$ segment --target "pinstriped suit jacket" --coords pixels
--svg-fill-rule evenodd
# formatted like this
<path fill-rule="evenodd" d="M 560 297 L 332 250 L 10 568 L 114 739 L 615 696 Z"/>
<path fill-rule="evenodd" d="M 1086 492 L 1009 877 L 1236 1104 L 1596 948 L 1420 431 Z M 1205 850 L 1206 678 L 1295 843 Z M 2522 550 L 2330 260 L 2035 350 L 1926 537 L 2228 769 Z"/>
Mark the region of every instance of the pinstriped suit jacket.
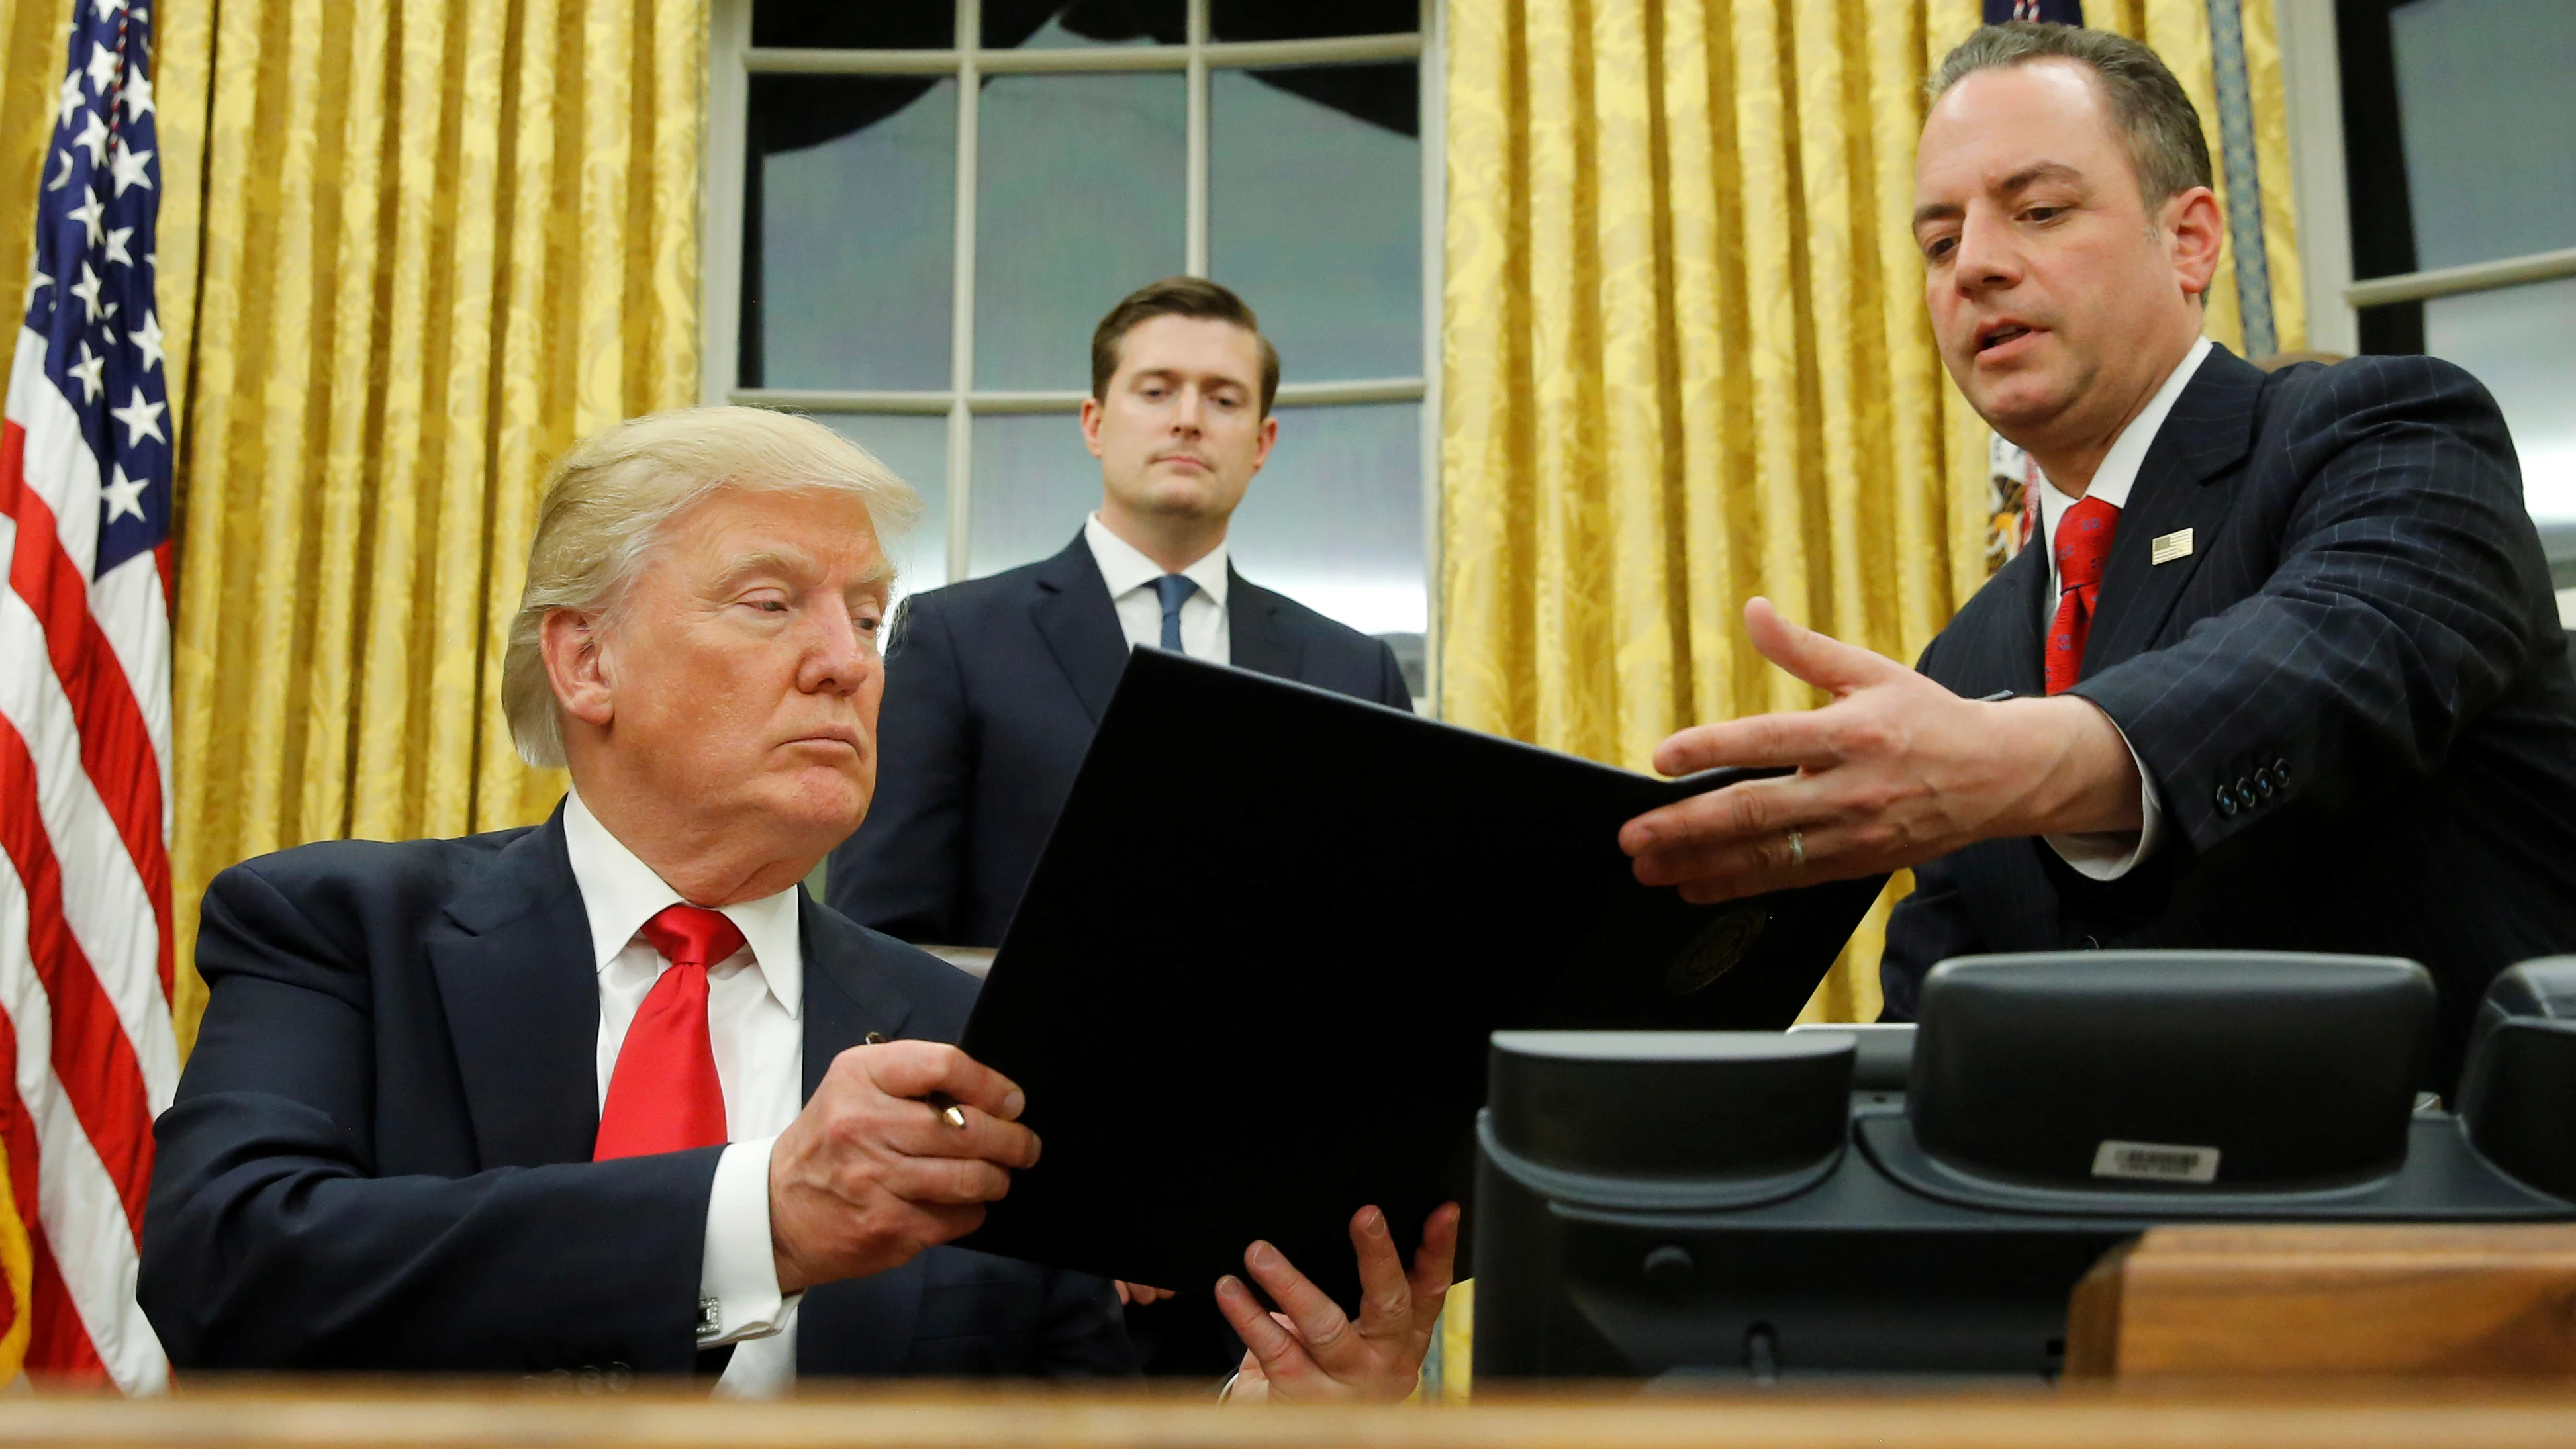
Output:
<path fill-rule="evenodd" d="M 2431 969 L 2441 989 L 2442 1035 L 2432 1073 L 2446 1085 L 2478 995 L 2503 966 L 2576 947 L 2576 681 L 2506 425 L 2485 389 L 2460 369 L 2427 357 L 2372 357 L 2269 374 L 2214 349 L 2154 439 L 2119 525 L 2076 690 L 2102 707 L 2128 736 L 2160 794 L 2168 836 L 2157 857 L 2119 882 L 2088 882 L 2033 838 L 1984 841 L 1919 868 L 1917 892 L 1893 913 L 1882 970 L 1889 1019 L 1910 1019 L 1923 973 L 1954 954 L 2124 945 L 2348 951 L 2409 957 Z M 1925 651 L 1918 668 L 1959 694 L 2041 693 L 2042 551 L 2030 548 L 2004 567 Z M 2191 528 L 2190 556 L 2151 564 L 2154 538 Z"/>

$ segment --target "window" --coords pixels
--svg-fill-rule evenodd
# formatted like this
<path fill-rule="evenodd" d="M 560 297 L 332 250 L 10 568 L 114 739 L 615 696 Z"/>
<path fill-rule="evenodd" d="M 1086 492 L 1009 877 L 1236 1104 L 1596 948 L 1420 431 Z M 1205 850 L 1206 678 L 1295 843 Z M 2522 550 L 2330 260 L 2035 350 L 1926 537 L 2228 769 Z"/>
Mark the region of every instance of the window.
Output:
<path fill-rule="evenodd" d="M 2528 505 L 2539 525 L 2567 620 L 2576 624 L 2576 90 L 2567 85 L 2566 58 L 2576 54 L 2576 8 L 2561 0 L 2285 0 L 2281 16 L 2298 133 L 2312 138 L 2301 153 L 2308 228 L 2348 227 L 2323 248 L 2302 245 L 2327 305 L 2312 308 L 2319 345 L 2375 353 L 2428 353 L 2460 364 L 2487 385 L 2505 414 L 2520 456 Z M 2314 139 L 2328 113 L 2339 125 L 2339 157 Z M 2317 173 L 2337 173 L 2341 195 L 2319 188 Z"/>
<path fill-rule="evenodd" d="M 1098 467 L 1078 435 L 1091 329 L 1117 299 L 1150 280 L 1184 271 L 1226 282 L 1252 304 L 1282 356 L 1281 440 L 1236 517 L 1229 544 L 1245 575 L 1395 645 L 1414 674 L 1429 611 L 1426 517 L 1434 443 L 1439 153 L 1435 96 L 1427 94 L 1434 8 L 1422 0 L 976 0 L 895 6 L 719 0 L 710 101 L 706 309 L 709 400 L 796 407 L 863 443 L 922 491 L 930 519 L 896 550 L 907 590 L 1027 564 L 1064 548 L 1099 497 Z"/>

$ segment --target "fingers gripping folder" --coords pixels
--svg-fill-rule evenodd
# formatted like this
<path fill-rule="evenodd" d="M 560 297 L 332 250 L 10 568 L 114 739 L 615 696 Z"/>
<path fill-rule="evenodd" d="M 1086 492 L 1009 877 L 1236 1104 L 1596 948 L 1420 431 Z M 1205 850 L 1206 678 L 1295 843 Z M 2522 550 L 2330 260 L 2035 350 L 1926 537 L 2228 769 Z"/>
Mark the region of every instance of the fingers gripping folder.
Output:
<path fill-rule="evenodd" d="M 1704 907 L 1638 884 L 1616 842 L 1620 825 L 1641 812 L 1746 776 L 1732 771 L 1665 782 L 1248 672 L 1143 649 L 1133 655 L 967 1026 L 964 1048 L 1023 1087 L 1044 1150 L 967 1246 L 1201 1294 L 1258 1238 L 1272 1243 L 1346 1306 L 1358 1297 L 1346 1226 L 1359 1206 L 1378 1204 L 1408 1252 L 1433 1207 L 1469 1197 L 1489 1038 L 1498 1028 L 1780 1030 L 1793 1020 L 1884 883 L 1880 876 Z"/>

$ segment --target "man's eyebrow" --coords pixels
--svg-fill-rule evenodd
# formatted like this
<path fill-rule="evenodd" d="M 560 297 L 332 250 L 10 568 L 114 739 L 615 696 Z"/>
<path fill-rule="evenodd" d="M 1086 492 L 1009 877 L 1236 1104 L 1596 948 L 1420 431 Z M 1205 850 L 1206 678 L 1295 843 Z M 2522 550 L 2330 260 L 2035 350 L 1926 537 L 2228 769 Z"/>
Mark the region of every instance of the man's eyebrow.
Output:
<path fill-rule="evenodd" d="M 816 571 L 814 559 L 799 549 L 765 549 L 738 556 L 721 577 L 718 587 L 731 587 L 748 578 L 765 573 L 796 575 L 810 574 Z"/>
<path fill-rule="evenodd" d="M 2077 168 L 2059 162 L 2040 162 L 2006 177 L 1994 190 L 2008 196 L 2043 182 L 2080 182 L 2084 176 Z M 1917 228 L 1928 222 L 1955 220 L 1964 215 L 1964 208 L 1957 203 L 1937 202 L 1919 206 L 1913 213 L 1912 225 Z"/>
<path fill-rule="evenodd" d="M 2083 174 L 2072 166 L 2055 162 L 2040 162 L 2006 178 L 1998 189 L 2005 194 L 2013 194 L 2042 182 L 2077 182 L 2083 180 Z"/>

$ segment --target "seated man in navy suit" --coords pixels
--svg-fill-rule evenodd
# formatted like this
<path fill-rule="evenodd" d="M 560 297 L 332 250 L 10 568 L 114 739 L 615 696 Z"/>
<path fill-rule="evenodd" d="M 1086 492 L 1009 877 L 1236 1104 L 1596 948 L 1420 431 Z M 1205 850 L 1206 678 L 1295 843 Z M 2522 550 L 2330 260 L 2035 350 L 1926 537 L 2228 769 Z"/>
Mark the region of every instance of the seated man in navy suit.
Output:
<path fill-rule="evenodd" d="M 1103 502 L 1064 551 L 1043 562 L 913 596 L 899 612 L 888 649 L 883 748 L 887 777 L 865 825 L 831 857 L 826 886 L 830 903 L 856 920 L 910 941 L 984 947 L 1000 944 L 1132 647 L 1161 647 L 1409 710 L 1412 701 L 1389 647 L 1240 577 L 1227 559 L 1227 525 L 1277 438 L 1278 357 L 1243 300 L 1215 282 L 1176 276 L 1127 296 L 1099 324 L 1092 341 L 1092 397 L 1082 405 L 1082 437 L 1101 464 Z"/>
<path fill-rule="evenodd" d="M 572 449 L 547 489 L 504 668 L 503 701 L 518 748 L 535 764 L 568 766 L 574 788 L 545 825 L 445 840 L 314 844 L 233 866 L 207 890 L 197 954 L 211 997 L 175 1104 L 160 1120 L 138 1298 L 180 1368 L 712 1372 L 729 1392 L 773 1393 L 813 1374 L 1105 1374 L 1134 1367 L 1110 1284 L 949 1247 L 1040 1153 L 1016 1086 L 953 1047 L 977 988 L 966 974 L 807 900 L 796 885 L 863 815 L 878 781 L 879 629 L 892 576 L 878 537 L 919 505 L 874 459 L 812 422 L 746 409 L 701 409 L 626 422 Z M 1351 1227 L 1372 1302 L 1355 1326 L 1265 1244 L 1246 1263 L 1288 1317 L 1274 1322 L 1232 1278 L 1217 1289 L 1252 1345 L 1239 1396 L 1399 1397 L 1411 1388 L 1448 1277 L 1456 1213 L 1437 1214 L 1408 1277 L 1374 1208 Z"/>
<path fill-rule="evenodd" d="M 2019 22 L 1980 31 L 1945 60 L 1918 147 L 1915 225 L 1933 331 L 1950 374 L 1976 410 L 2042 468 L 2031 539 L 1925 650 L 1918 671 L 1791 625 L 1757 599 L 1747 620 L 1764 654 L 1836 698 L 1820 710 L 1701 726 L 1665 741 L 1656 764 L 1676 773 L 1723 765 L 1793 764 L 1797 775 L 1736 786 L 1639 817 L 1622 832 L 1640 878 L 1706 901 L 1913 865 L 1918 887 L 1891 915 L 1882 973 L 1889 1016 L 1907 1020 L 1923 973 L 1957 954 L 2111 946 L 2288 949 L 2399 955 L 2426 965 L 2440 988 L 2443 1032 L 2427 1084 L 2446 1088 L 2486 981 L 2507 964 L 2576 948 L 2576 677 L 2503 417 L 2475 379 L 2430 357 L 2368 357 L 2265 374 L 2200 335 L 2224 234 L 2199 117 L 2169 70 L 2146 47 L 2107 33 Z"/>

